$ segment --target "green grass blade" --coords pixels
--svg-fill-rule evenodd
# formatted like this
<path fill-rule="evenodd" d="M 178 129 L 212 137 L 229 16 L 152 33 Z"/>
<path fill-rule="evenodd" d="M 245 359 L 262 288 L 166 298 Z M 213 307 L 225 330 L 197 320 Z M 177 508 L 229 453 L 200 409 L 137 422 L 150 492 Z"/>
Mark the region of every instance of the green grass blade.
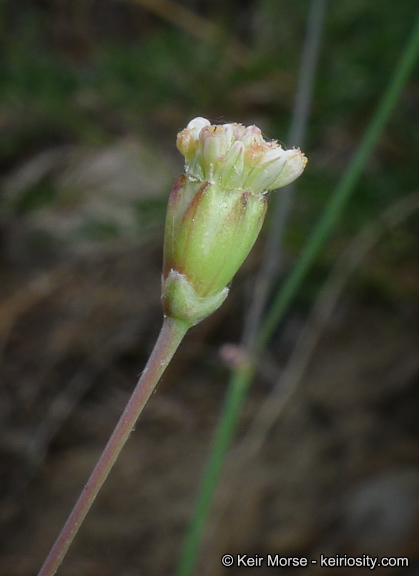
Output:
<path fill-rule="evenodd" d="M 258 336 L 256 348 L 259 352 L 265 347 L 277 325 L 283 316 L 324 243 L 327 239 L 360 177 L 362 171 L 380 136 L 407 79 L 415 64 L 419 51 L 419 16 L 412 34 L 390 82 L 366 131 L 363 139 L 354 157 L 337 188 L 326 207 L 322 217 L 307 242 L 294 268 L 285 281 L 267 315 L 266 319 Z"/>
<path fill-rule="evenodd" d="M 248 387 L 248 383 L 252 380 L 254 372 L 250 366 L 233 374 L 227 393 L 222 414 L 211 451 L 193 518 L 189 527 L 182 555 L 176 571 L 176 576 L 184 576 L 192 574 L 205 525 L 212 502 L 214 494 L 221 472 L 226 452 L 226 447 L 234 433 L 239 413 L 238 407 L 242 406 Z"/>

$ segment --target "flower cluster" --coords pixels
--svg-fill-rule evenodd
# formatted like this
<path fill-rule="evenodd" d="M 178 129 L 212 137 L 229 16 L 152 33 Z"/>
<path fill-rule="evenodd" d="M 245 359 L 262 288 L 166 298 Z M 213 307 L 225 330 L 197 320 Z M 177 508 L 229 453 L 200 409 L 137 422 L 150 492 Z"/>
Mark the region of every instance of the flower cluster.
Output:
<path fill-rule="evenodd" d="M 245 127 L 241 124 L 233 123 L 221 125 L 211 125 L 207 119 L 198 117 L 191 121 L 186 128 L 178 134 L 177 141 L 178 150 L 185 156 L 185 171 L 188 176 L 199 181 L 217 184 L 228 190 L 238 189 L 247 190 L 255 194 L 275 189 L 287 185 L 297 178 L 303 171 L 307 161 L 303 153 L 298 149 L 285 150 L 275 141 L 268 142 L 264 140 L 260 129 L 255 126 Z"/>
<path fill-rule="evenodd" d="M 228 285 L 242 264 L 255 242 L 263 223 L 267 206 L 266 192 L 288 184 L 297 178 L 303 171 L 307 161 L 299 149 L 283 150 L 276 141 L 268 142 L 264 140 L 260 131 L 256 126 L 245 127 L 239 124 L 212 125 L 205 118 L 196 118 L 177 136 L 177 146 L 185 158 L 185 173 L 179 176 L 170 195 L 166 219 L 163 275 L 162 298 L 165 315 L 183 320 L 188 325 L 195 324 L 218 308 L 228 295 Z"/>

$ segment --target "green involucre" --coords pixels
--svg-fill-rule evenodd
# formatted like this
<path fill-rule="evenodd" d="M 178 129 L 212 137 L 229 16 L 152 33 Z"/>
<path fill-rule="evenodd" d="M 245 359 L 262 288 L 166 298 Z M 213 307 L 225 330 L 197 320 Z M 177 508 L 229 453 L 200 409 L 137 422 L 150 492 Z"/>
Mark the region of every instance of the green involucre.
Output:
<path fill-rule="evenodd" d="M 170 197 L 166 223 L 165 237 L 164 280 L 172 269 L 184 275 L 192 285 L 196 293 L 201 297 L 211 296 L 217 294 L 228 285 L 245 259 L 256 240 L 264 220 L 267 204 L 264 195 L 251 193 L 243 190 L 226 190 L 216 184 L 196 182 L 183 175 L 177 181 Z"/>

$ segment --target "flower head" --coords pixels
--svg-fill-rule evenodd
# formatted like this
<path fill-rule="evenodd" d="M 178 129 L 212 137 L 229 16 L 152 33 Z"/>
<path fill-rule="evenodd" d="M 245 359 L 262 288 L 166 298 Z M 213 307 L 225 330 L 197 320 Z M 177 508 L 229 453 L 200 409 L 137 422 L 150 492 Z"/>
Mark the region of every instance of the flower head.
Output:
<path fill-rule="evenodd" d="M 198 117 L 191 121 L 186 128 L 178 134 L 177 141 L 178 150 L 185 156 L 185 172 L 191 178 L 202 182 L 207 181 L 221 186 L 228 190 L 235 189 L 247 190 L 253 194 L 261 193 L 287 185 L 297 178 L 303 171 L 307 161 L 303 153 L 298 149 L 285 150 L 275 141 L 265 141 L 260 130 L 255 126 L 244 127 L 243 125 L 234 123 L 221 125 L 211 125 L 208 120 Z"/>
<path fill-rule="evenodd" d="M 268 142 L 264 140 L 261 131 L 255 126 L 245 127 L 240 124 L 211 125 L 208 120 L 198 117 L 191 121 L 186 128 L 177 135 L 177 147 L 185 158 L 185 173 L 178 178 L 170 196 L 166 220 L 163 279 L 163 304 L 166 315 L 180 318 L 190 325 L 195 324 L 218 308 L 228 295 L 228 285 L 250 251 L 261 229 L 267 208 L 266 192 L 286 185 L 296 179 L 303 171 L 307 161 L 299 149 L 284 150 L 276 141 Z"/>

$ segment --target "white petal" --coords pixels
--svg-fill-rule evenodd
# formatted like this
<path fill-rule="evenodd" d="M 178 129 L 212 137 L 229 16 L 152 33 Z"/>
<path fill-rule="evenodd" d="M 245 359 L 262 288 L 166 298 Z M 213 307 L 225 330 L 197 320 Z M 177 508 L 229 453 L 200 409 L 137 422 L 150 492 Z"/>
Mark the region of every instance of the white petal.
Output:
<path fill-rule="evenodd" d="M 245 182 L 245 188 L 259 192 L 275 189 L 277 186 L 273 185 L 280 176 L 286 163 L 286 157 L 282 152 L 284 151 L 271 151 L 269 155 L 272 159 L 268 162 L 264 162 L 254 167 L 249 174 Z"/>
<path fill-rule="evenodd" d="M 194 138 L 197 140 L 202 129 L 203 128 L 207 126 L 210 126 L 211 124 L 208 120 L 202 117 L 196 117 L 188 123 L 187 128 L 191 130 Z"/>
<path fill-rule="evenodd" d="M 284 152 L 286 160 L 284 168 L 272 184 L 273 188 L 272 189 L 285 186 L 291 183 L 301 175 L 307 163 L 307 160 L 304 154 L 298 149 L 291 149 Z"/>
<path fill-rule="evenodd" d="M 234 142 L 226 156 L 224 162 L 220 162 L 218 167 L 217 174 L 221 185 L 226 188 L 236 189 L 243 187 L 243 175 L 244 153 L 244 146 L 241 141 Z"/>
<path fill-rule="evenodd" d="M 262 133 L 260 129 L 253 125 L 246 128 L 240 139 L 246 146 L 251 146 L 255 144 L 263 144 L 264 140 L 263 141 Z"/>

